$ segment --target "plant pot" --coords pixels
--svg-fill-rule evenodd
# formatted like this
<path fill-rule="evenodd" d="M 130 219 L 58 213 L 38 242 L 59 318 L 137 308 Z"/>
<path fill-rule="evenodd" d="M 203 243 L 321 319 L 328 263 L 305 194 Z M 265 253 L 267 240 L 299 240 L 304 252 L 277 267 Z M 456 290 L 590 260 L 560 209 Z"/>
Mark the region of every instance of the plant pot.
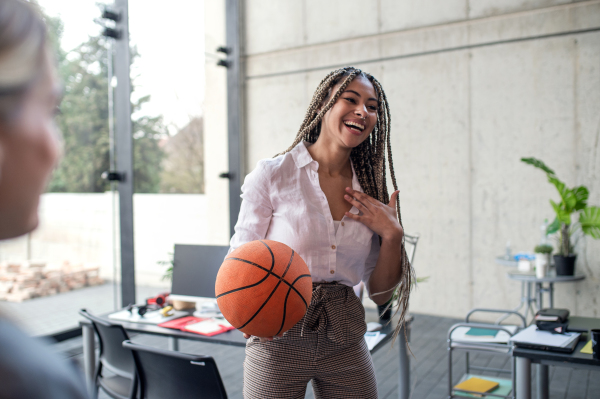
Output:
<path fill-rule="evenodd" d="M 553 255 L 556 268 L 556 272 L 557 276 L 570 276 L 574 275 L 575 267 L 576 255 L 571 254 L 567 256 L 557 255 Z"/>
<path fill-rule="evenodd" d="M 377 306 L 378 310 L 379 319 L 381 324 L 385 324 L 390 321 L 392 314 L 392 309 L 391 305 L 387 310 L 385 310 L 389 303 L 385 303 L 387 304 L 379 305 Z"/>

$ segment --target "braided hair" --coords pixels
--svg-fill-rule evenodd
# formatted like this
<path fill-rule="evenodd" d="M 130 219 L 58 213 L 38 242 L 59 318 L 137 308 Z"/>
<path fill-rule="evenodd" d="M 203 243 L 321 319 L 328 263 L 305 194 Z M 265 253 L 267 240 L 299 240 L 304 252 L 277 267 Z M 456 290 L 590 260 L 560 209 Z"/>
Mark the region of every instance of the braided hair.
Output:
<path fill-rule="evenodd" d="M 390 111 L 388 101 L 380 83 L 371 75 L 353 67 L 346 67 L 331 72 L 321 81 L 314 94 L 303 121 L 292 145 L 281 154 L 287 153 L 303 140 L 314 144 L 317 140 L 321 130 L 321 122 L 326 112 L 330 110 L 349 84 L 358 76 L 368 79 L 372 84 L 375 90 L 379 106 L 377 110 L 377 122 L 372 132 L 366 140 L 352 150 L 350 155 L 359 183 L 366 194 L 385 204 L 390 203 L 389 194 L 386 182 L 386 152 L 389 159 L 389 170 L 394 190 L 398 190 L 393 165 L 390 141 Z M 414 281 L 414 271 L 408 260 L 403 237 L 401 249 L 401 280 L 394 289 L 398 297 L 398 302 L 395 314 L 400 313 L 400 319 L 394 333 L 395 340 L 404 322 L 408 306 L 409 295 Z M 396 208 L 398 220 L 402 227 L 399 196 L 396 201 Z M 333 87 L 340 83 L 335 93 Z M 393 305 L 391 300 L 388 307 Z M 377 295 L 384 293 L 373 293 Z"/>

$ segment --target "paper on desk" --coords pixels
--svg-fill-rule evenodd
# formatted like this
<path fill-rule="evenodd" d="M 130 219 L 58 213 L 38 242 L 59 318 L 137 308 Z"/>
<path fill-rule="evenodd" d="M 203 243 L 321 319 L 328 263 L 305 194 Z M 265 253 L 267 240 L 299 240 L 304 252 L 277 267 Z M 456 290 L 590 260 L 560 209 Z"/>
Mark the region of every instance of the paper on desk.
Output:
<path fill-rule="evenodd" d="M 556 347 L 567 347 L 571 342 L 579 337 L 581 333 L 570 332 L 572 333 L 558 334 L 554 334 L 548 331 L 538 330 L 535 324 L 516 334 L 511 338 L 511 341 L 519 343 L 523 343 Z"/>
<path fill-rule="evenodd" d="M 588 354 L 593 354 L 592 343 L 592 342 L 590 339 L 580 351 L 581 353 Z"/>
<path fill-rule="evenodd" d="M 136 311 L 130 312 L 127 310 L 122 310 L 111 314 L 107 316 L 110 319 L 122 321 L 139 323 L 150 324 L 158 324 L 174 319 L 184 316 L 188 313 L 187 312 L 181 311 L 172 311 L 172 315 L 166 317 L 161 314 L 159 310 L 155 310 L 146 312 L 142 317 Z"/>
<path fill-rule="evenodd" d="M 368 332 L 364 335 L 369 351 L 370 351 L 384 338 L 385 338 L 386 334 L 379 331 L 375 331 L 373 332 Z"/>

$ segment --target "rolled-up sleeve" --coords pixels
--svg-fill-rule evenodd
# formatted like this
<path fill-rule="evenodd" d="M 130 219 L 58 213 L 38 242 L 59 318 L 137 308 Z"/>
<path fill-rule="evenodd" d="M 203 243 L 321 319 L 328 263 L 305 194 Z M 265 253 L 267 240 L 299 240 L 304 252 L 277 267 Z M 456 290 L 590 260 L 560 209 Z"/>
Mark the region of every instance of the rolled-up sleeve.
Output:
<path fill-rule="evenodd" d="M 376 266 L 380 251 L 379 235 L 374 233 L 372 237 L 371 249 L 367 258 L 365 262 L 365 269 L 362 280 L 365 284 L 366 287 L 368 287 L 368 282 L 372 273 Z"/>
<path fill-rule="evenodd" d="M 229 253 L 245 243 L 256 240 L 264 239 L 268 230 L 273 212 L 269 191 L 270 178 L 264 162 L 262 160 L 253 171 L 247 175 L 241 189 L 242 193 L 241 195 L 242 201 L 238 218 L 235 228 L 235 233 L 231 239 Z"/>

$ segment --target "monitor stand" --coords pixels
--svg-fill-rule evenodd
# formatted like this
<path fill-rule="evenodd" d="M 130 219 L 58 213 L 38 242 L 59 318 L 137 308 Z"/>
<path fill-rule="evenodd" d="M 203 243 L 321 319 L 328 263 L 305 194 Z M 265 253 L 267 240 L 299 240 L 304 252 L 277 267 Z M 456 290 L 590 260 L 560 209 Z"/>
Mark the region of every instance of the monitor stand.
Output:
<path fill-rule="evenodd" d="M 197 311 L 194 311 L 193 316 L 201 318 L 222 317 L 223 316 L 219 309 L 217 304 L 215 299 L 215 301 L 203 301 L 202 303 L 198 302 L 196 306 Z"/>

